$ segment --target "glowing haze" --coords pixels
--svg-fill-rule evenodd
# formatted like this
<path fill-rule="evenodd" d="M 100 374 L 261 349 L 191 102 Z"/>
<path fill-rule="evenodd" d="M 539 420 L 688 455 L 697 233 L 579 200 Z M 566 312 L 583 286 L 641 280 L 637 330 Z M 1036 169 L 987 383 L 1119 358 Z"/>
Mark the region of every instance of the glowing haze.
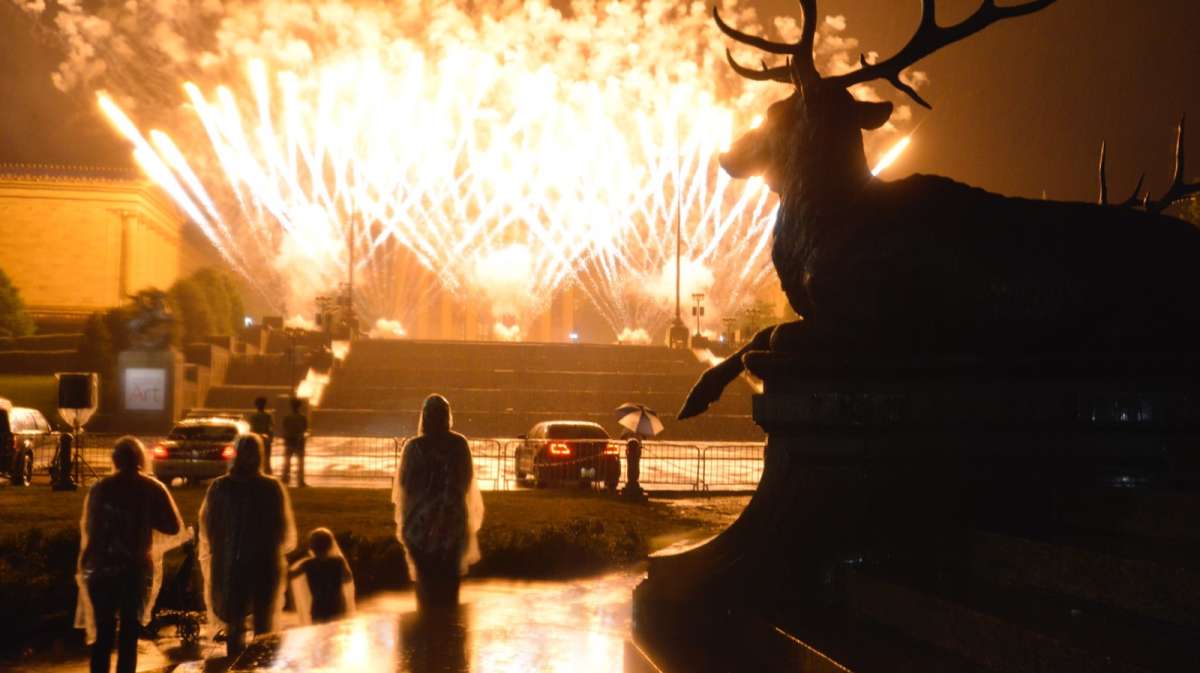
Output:
<path fill-rule="evenodd" d="M 732 182 L 717 166 L 716 155 L 786 87 L 742 81 L 723 62 L 726 45 L 745 60 L 760 57 L 721 37 L 705 4 L 667 1 L 542 3 L 521 1 L 283 2 L 130 0 L 118 8 L 89 14 L 79 2 L 61 2 L 54 22 L 69 55 L 55 75 L 56 86 L 95 88 L 104 114 L 133 146 L 136 159 L 238 270 L 289 315 L 310 310 L 312 298 L 344 281 L 353 258 L 360 310 L 396 335 L 435 287 L 490 305 L 498 338 L 517 338 L 560 288 L 573 284 L 592 301 L 616 332 L 659 329 L 674 313 L 675 222 L 681 221 L 685 303 L 693 291 L 707 293 L 710 319 L 731 311 L 770 278 L 769 249 L 776 200 L 758 180 Z M 822 21 L 817 60 L 830 75 L 852 68 L 858 53 L 841 17 Z M 762 30 L 754 13 L 726 0 L 726 16 L 748 31 Z M 768 33 L 795 40 L 796 21 L 781 18 Z M 890 124 L 867 141 L 891 144 L 897 129 Z M 17 2 L 34 15 L 47 11 L 39 2 Z M 907 123 L 910 111 L 902 105 L 894 120 Z M 870 87 L 858 88 L 859 98 L 876 98 Z"/>

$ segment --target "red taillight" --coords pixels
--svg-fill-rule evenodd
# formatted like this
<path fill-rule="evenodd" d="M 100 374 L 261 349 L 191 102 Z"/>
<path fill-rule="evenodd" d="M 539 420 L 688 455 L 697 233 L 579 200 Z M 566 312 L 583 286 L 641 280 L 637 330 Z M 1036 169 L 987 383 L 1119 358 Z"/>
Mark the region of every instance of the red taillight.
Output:
<path fill-rule="evenodd" d="M 235 446 L 232 444 L 226 444 L 222 449 L 221 456 L 223 460 L 232 460 L 235 456 Z"/>
<path fill-rule="evenodd" d="M 164 459 L 168 458 L 168 451 L 165 445 L 161 444 L 156 444 L 152 449 L 152 457 L 155 459 Z"/>
<path fill-rule="evenodd" d="M 571 455 L 571 448 L 569 444 L 562 442 L 553 442 L 548 445 L 548 450 L 551 455 L 562 456 L 567 456 Z"/>

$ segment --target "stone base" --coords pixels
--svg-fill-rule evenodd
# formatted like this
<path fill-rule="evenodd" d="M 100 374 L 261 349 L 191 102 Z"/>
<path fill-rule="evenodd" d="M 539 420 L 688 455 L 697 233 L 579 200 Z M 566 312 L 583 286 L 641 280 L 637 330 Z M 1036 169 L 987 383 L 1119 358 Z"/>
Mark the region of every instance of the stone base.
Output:
<path fill-rule="evenodd" d="M 1077 519 L 1115 493 L 1149 494 L 1184 490 L 1187 507 L 1200 513 L 1200 496 L 1191 491 L 1200 439 L 1200 368 L 1159 359 L 1093 363 L 1070 360 L 983 367 L 970 361 L 887 363 L 853 367 L 773 354 L 750 354 L 747 367 L 765 382 L 765 393 L 754 400 L 755 419 L 768 433 L 763 478 L 747 509 L 731 527 L 706 544 L 682 553 L 651 558 L 647 580 L 635 591 L 635 632 L 653 647 L 686 639 L 699 645 L 701 664 L 780 633 L 855 670 L 964 670 L 984 665 L 999 670 L 1125 670 L 1151 660 L 1170 669 L 1187 650 L 1171 640 L 1138 654 L 1137 634 L 1153 633 L 1150 621 L 1174 622 L 1182 629 L 1181 642 L 1200 633 L 1178 619 L 1188 612 L 1165 600 L 1151 607 L 1127 600 L 1119 567 L 1095 555 L 1153 549 L 1120 531 L 1102 531 L 1099 550 L 1080 551 L 1098 576 L 1084 588 L 1046 571 L 1057 553 L 1028 553 L 1031 540 L 1083 540 Z M 1157 574 L 1167 596 L 1175 589 L 1200 602 L 1190 580 L 1200 569 L 1194 555 L 1179 569 L 1167 554 L 1139 566 Z M 1069 606 L 1077 603 L 1099 616 L 1093 631 L 1072 627 Z M 1015 542 L 980 546 L 984 530 Z M 1132 606 L 1143 612 L 1130 620 L 1118 621 Z M 784 670 L 782 660 L 764 664 L 763 670 Z M 1104 621 L 1126 624 L 1121 630 L 1103 628 Z M 1023 669 L 1022 656 L 1037 666 Z"/>

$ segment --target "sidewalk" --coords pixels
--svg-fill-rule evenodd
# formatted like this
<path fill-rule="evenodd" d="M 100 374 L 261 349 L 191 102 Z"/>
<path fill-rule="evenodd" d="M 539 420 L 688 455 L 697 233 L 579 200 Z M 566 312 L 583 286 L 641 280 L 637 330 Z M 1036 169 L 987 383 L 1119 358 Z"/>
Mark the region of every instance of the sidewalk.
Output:
<path fill-rule="evenodd" d="M 506 580 L 467 581 L 462 590 L 462 604 L 458 612 L 431 618 L 418 615 L 412 591 L 382 594 L 362 602 L 354 618 L 331 624 L 308 627 L 294 626 L 295 614 L 285 613 L 285 631 L 254 642 L 231 669 L 223 659 L 224 645 L 205 641 L 196 652 L 181 653 L 174 638 L 140 642 L 139 670 L 148 673 L 220 673 L 227 670 L 239 672 L 308 673 L 340 671 L 370 673 L 525 673 L 567 671 L 582 673 L 658 673 L 629 639 L 632 590 L 644 574 L 628 571 L 592 578 L 564 581 L 521 582 Z M 25 670 L 52 673 L 87 673 L 87 660 L 78 659 L 53 665 L 43 661 Z M 206 657 L 184 663 L 171 663 L 193 657 Z"/>
<path fill-rule="evenodd" d="M 542 671 L 570 671 L 582 673 L 652 673 L 655 669 L 642 662 L 636 647 L 629 643 L 631 591 L 641 578 L 641 573 L 619 573 L 596 578 L 559 582 L 516 582 L 503 580 L 470 582 L 463 586 L 462 605 L 457 612 L 433 617 L 418 615 L 412 592 L 385 594 L 364 602 L 354 618 L 333 624 L 292 629 L 255 642 L 230 670 L 239 672 L 270 671 L 276 673 L 330 671 L 409 673 L 471 671 L 477 673 L 520 673 Z M 206 670 L 202 661 L 160 670 L 172 673 L 198 673 Z"/>

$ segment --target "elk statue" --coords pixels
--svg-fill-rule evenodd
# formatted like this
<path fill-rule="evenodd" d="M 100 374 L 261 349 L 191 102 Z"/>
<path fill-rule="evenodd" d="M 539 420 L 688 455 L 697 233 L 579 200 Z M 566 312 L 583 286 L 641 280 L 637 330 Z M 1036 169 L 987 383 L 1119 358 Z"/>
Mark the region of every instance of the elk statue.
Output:
<path fill-rule="evenodd" d="M 900 76 L 904 70 L 938 49 L 967 38 L 998 21 L 1036 13 L 1056 0 L 1035 0 L 1005 7 L 988 0 L 961 23 L 944 27 L 935 20 L 936 0 L 923 0 L 920 24 L 910 42 L 892 57 L 835 77 L 821 77 L 814 64 L 817 1 L 800 0 L 804 21 L 800 41 L 789 45 L 742 33 L 724 22 L 714 6 L 716 24 L 728 37 L 788 60 L 780 67 L 744 68 L 726 51 L 731 66 L 743 77 L 788 83 L 795 91 L 769 107 L 763 124 L 739 138 L 719 160 L 724 170 L 736 179 L 759 175 L 780 198 L 771 257 L 789 302 L 802 319 L 761 331 L 740 351 L 706 371 L 691 390 L 678 415 L 682 419 L 702 414 L 743 370 L 742 356 L 751 351 L 805 351 L 869 357 L 963 355 L 983 359 L 1088 352 L 1115 354 L 1200 351 L 1200 232 L 1186 222 L 1159 214 L 1167 203 L 1200 189 L 1183 181 L 1182 126 L 1173 185 L 1162 200 L 1129 207 L 1031 200 L 1001 196 L 938 176 L 916 175 L 889 183 L 871 176 L 861 133 L 885 125 L 894 109 L 891 103 L 856 101 L 849 87 L 883 79 L 923 106 L 929 106 Z"/>

